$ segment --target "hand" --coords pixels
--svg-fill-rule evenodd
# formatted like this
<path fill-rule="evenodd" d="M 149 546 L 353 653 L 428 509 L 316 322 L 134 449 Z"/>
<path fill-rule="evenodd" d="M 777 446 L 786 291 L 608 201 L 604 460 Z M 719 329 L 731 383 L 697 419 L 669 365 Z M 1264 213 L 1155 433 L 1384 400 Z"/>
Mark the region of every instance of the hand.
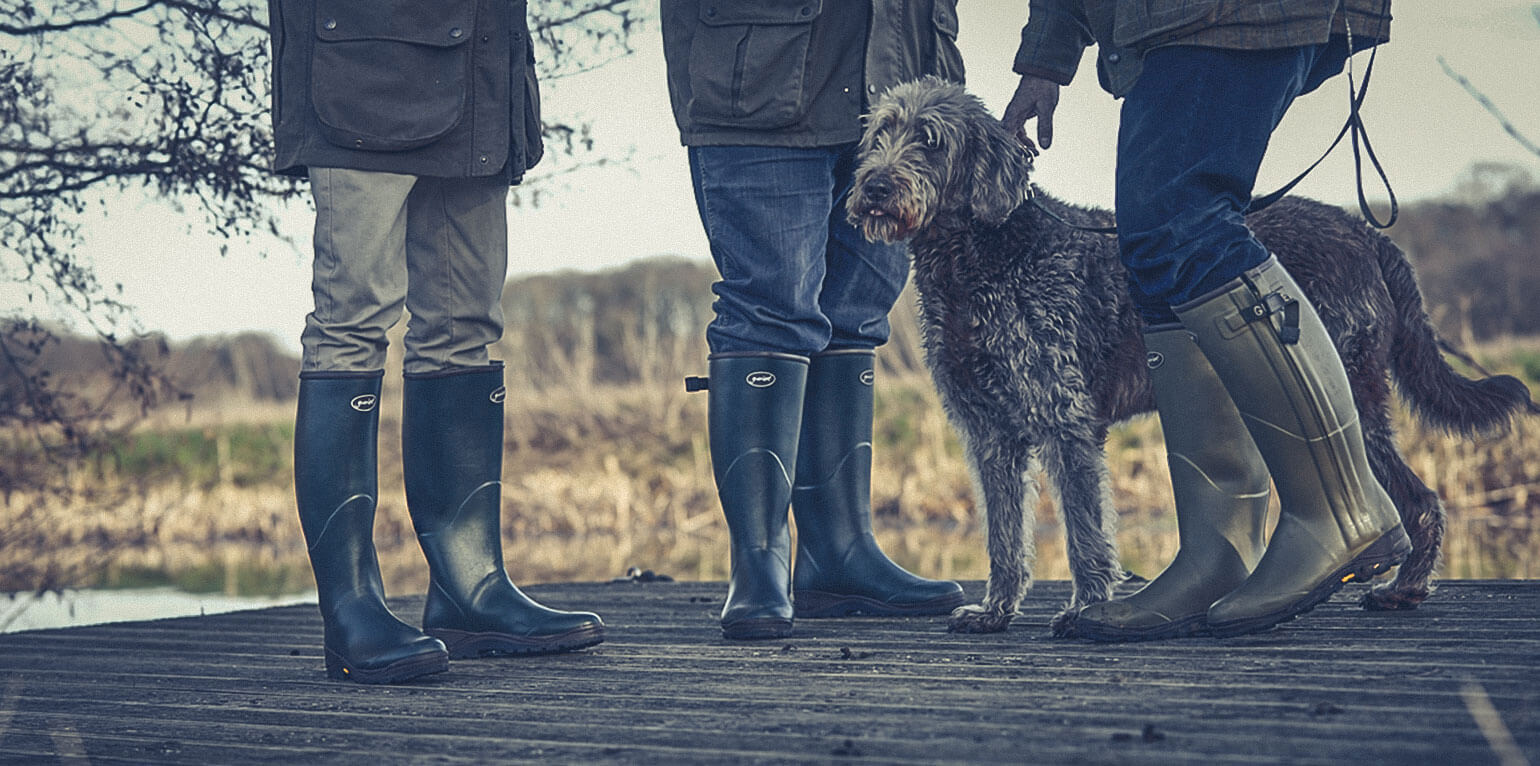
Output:
<path fill-rule="evenodd" d="M 1005 110 L 1002 120 L 1003 127 L 1026 146 L 1035 149 L 1032 140 L 1026 135 L 1025 122 L 1033 118 L 1037 118 L 1037 138 L 1043 149 L 1050 148 L 1053 135 L 1053 115 L 1059 99 L 1060 85 L 1050 80 L 1029 75 L 1023 75 L 1017 88 Z"/>

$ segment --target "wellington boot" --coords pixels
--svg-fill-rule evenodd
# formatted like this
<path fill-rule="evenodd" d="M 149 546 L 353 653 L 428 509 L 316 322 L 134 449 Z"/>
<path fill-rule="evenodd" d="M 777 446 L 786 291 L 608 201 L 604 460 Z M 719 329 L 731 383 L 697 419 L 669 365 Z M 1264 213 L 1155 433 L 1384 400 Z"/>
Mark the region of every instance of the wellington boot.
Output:
<path fill-rule="evenodd" d="M 1244 584 L 1212 605 L 1207 616 L 1211 633 L 1227 637 L 1264 630 L 1315 607 L 1351 580 L 1366 581 L 1403 561 L 1411 546 L 1391 500 L 1369 469 L 1361 429 L 1346 373 L 1321 320 L 1301 289 L 1274 258 L 1224 286 L 1175 310 L 1209 360 L 1240 412 L 1265 460 L 1279 495 L 1281 515 L 1263 557 Z"/>
<path fill-rule="evenodd" d="M 769 353 L 723 353 L 709 358 L 708 432 L 714 476 L 731 540 L 729 589 L 720 619 L 724 637 L 731 639 L 785 638 L 793 629 L 793 610 L 790 585 L 790 536 L 788 520 L 808 364 L 806 357 Z"/>
<path fill-rule="evenodd" d="M 1229 395 L 1188 332 L 1180 324 L 1148 329 L 1144 336 L 1150 377 L 1165 443 L 1174 494 L 1180 544 L 1176 557 L 1159 576 L 1131 596 L 1093 604 L 1081 611 L 1075 623 L 1078 634 L 1098 641 L 1131 641 L 1173 638 L 1204 632 L 1209 605 L 1244 583 L 1262 555 L 1270 488 L 1267 468 Z"/>
<path fill-rule="evenodd" d="M 905 570 L 884 555 L 872 533 L 870 494 L 872 450 L 873 391 L 875 352 L 868 350 L 833 350 L 810 357 L 792 503 L 798 534 L 793 581 L 795 616 L 809 618 L 854 615 L 916 615 L 947 614 L 966 600 L 958 583 L 921 578 Z"/>
<path fill-rule="evenodd" d="M 402 432 L 407 500 L 411 517 L 431 573 L 423 621 L 425 631 L 443 640 L 453 658 L 567 651 L 595 645 L 604 640 L 604 622 L 594 613 L 551 610 L 527 597 L 509 578 L 504 567 L 500 533 L 504 389 L 501 363 L 488 366 L 405 376 Z"/>
<path fill-rule="evenodd" d="M 367 683 L 392 683 L 447 670 L 448 658 L 443 644 L 396 618 L 387 608 L 373 540 L 373 526 L 377 489 L 378 403 L 382 373 L 305 372 L 301 376 L 295 433 L 294 478 L 298 511 L 315 578 L 324 628 L 325 664 L 329 677 Z"/>

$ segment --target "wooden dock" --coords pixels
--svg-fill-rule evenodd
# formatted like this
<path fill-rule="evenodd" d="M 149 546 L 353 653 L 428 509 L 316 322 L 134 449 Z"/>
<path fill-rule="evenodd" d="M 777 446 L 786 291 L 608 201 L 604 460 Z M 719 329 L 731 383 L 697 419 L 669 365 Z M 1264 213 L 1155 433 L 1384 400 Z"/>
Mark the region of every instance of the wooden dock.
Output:
<path fill-rule="evenodd" d="M 606 618 L 611 637 L 595 649 L 568 655 L 455 661 L 447 673 L 402 686 L 367 687 L 324 678 L 319 615 L 312 606 L 0 635 L 0 762 L 192 763 L 603 762 L 628 763 L 1233 763 L 1540 764 L 1540 581 L 1458 581 L 1445 583 L 1419 611 L 1393 614 L 1365 613 L 1354 606 L 1355 586 L 1300 620 L 1263 635 L 1230 640 L 1196 639 L 1132 645 L 1102 645 L 1049 638 L 1046 622 L 1068 593 L 1066 583 L 1039 583 L 1010 632 L 991 636 L 949 635 L 942 618 L 799 620 L 793 639 L 734 644 L 721 640 L 714 616 L 726 587 L 720 583 L 570 584 L 530 587 L 529 592 L 551 605 L 596 610 Z M 421 597 L 391 602 L 404 619 L 418 616 Z"/>

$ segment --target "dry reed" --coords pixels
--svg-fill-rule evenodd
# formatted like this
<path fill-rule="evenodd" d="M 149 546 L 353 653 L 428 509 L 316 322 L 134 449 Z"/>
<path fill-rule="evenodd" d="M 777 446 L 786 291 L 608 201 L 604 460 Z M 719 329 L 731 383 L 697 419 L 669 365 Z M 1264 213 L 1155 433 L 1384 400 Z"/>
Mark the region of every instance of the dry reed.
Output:
<path fill-rule="evenodd" d="M 683 579 L 722 579 L 726 573 L 726 528 L 718 509 L 705 438 L 705 396 L 685 395 L 674 382 L 631 387 L 584 386 L 509 397 L 503 500 L 505 555 L 509 570 L 519 582 L 608 579 L 636 565 Z M 305 548 L 293 509 L 288 461 L 255 479 L 231 468 L 228 442 L 215 437 L 212 459 L 221 465 L 203 485 L 178 476 L 126 476 L 110 463 L 78 469 L 71 498 L 13 493 L 0 508 L 0 591 L 113 583 L 123 572 L 212 570 L 222 589 L 235 590 L 238 573 L 254 570 L 306 571 Z M 987 572 L 982 525 L 957 443 L 926 378 L 889 375 L 879 388 L 873 499 L 877 536 L 890 555 L 917 573 L 950 578 L 983 578 Z M 1504 437 L 1475 442 L 1425 430 L 1400 414 L 1401 442 L 1413 469 L 1442 495 L 1451 515 L 1442 574 L 1446 577 L 1540 577 L 1540 537 L 1535 530 L 1540 497 L 1540 424 L 1526 418 Z M 1124 565 L 1148 577 L 1176 553 L 1176 528 L 1158 423 L 1149 417 L 1113 429 L 1108 445 Z M 426 566 L 415 542 L 401 488 L 398 400 L 388 390 L 382 415 L 380 497 L 375 531 L 384 575 L 391 592 L 421 592 L 426 586 Z M 291 417 L 291 406 L 222 407 L 149 422 L 140 432 L 192 427 L 218 435 L 242 422 L 281 423 Z M 1038 578 L 1066 578 L 1062 535 L 1047 492 L 1037 512 Z M 304 586 L 302 578 L 258 579 L 287 588 Z M 289 444 L 273 446 L 287 461 Z"/>

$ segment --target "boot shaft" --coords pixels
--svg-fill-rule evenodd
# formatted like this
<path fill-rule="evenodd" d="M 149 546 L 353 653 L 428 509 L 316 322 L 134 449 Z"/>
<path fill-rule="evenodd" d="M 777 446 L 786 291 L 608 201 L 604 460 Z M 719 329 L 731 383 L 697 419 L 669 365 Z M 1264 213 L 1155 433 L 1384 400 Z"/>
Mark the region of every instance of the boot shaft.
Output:
<path fill-rule="evenodd" d="M 409 511 L 435 585 L 456 594 L 469 594 L 489 575 L 503 572 L 501 541 L 501 471 L 503 452 L 503 403 L 506 395 L 501 362 L 487 366 L 404 376 L 402 436 L 405 487 Z"/>
<path fill-rule="evenodd" d="M 813 355 L 810 360 L 797 458 L 792 506 L 799 530 L 798 559 L 831 562 L 839 558 L 852 542 L 872 532 L 870 499 L 874 398 L 875 352 L 870 350 L 840 350 Z"/>
<path fill-rule="evenodd" d="M 1241 578 L 1254 567 L 1265 545 L 1265 520 L 1270 494 L 1270 477 L 1266 465 L 1228 391 L 1188 331 L 1179 324 L 1148 329 L 1144 335 L 1150 379 L 1166 450 L 1177 513 L 1181 550 L 1210 550 L 1218 544 L 1232 549 L 1244 568 Z"/>
<path fill-rule="evenodd" d="M 1392 505 L 1370 470 L 1352 390 L 1332 340 L 1307 296 L 1274 258 L 1220 289 L 1174 310 L 1190 330 L 1237 405 L 1272 475 L 1285 514 L 1321 530 L 1334 526 L 1348 549 L 1365 545 L 1399 522 Z"/>
<path fill-rule="evenodd" d="M 353 595 L 384 598 L 373 541 L 373 526 L 377 494 L 377 457 L 378 407 L 383 371 L 365 373 L 309 372 L 301 374 L 294 443 L 294 480 L 298 513 L 309 552 L 323 614 L 330 614 L 339 602 Z"/>
<path fill-rule="evenodd" d="M 734 546 L 761 547 L 779 544 L 788 533 L 786 516 L 793 489 L 808 367 L 807 358 L 781 354 L 718 354 L 709 359 L 710 381 L 708 408 L 708 428 L 713 471 Z"/>

